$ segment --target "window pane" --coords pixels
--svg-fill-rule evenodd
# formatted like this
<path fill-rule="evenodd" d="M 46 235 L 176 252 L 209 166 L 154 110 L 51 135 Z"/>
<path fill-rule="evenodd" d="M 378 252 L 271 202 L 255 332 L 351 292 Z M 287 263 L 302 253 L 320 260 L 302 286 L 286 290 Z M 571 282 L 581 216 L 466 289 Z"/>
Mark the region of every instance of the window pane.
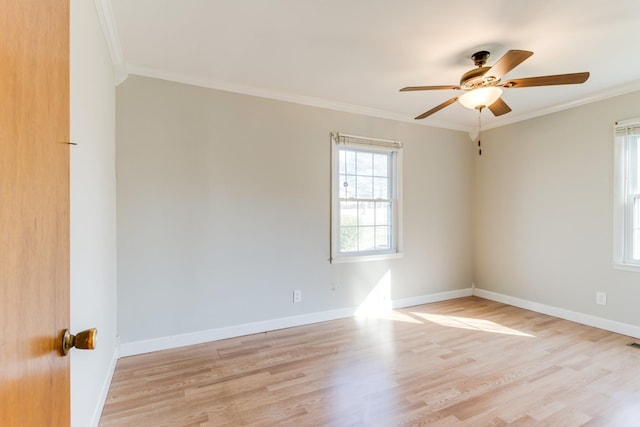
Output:
<path fill-rule="evenodd" d="M 374 154 L 373 163 L 374 175 L 380 177 L 388 177 L 389 169 L 389 154 Z"/>
<path fill-rule="evenodd" d="M 356 197 L 360 199 L 373 199 L 373 178 L 371 177 L 357 176 L 357 186 Z"/>
<path fill-rule="evenodd" d="M 356 174 L 360 175 L 373 176 L 373 153 L 361 152 L 357 152 L 357 170 Z"/>
<path fill-rule="evenodd" d="M 375 227 L 359 227 L 359 240 L 358 249 L 361 251 L 370 251 L 375 250 Z"/>
<path fill-rule="evenodd" d="M 634 201 L 633 208 L 633 220 L 632 243 L 632 259 L 640 261 L 640 197 L 636 197 Z"/>
<path fill-rule="evenodd" d="M 378 250 L 390 249 L 390 231 L 389 227 L 376 227 L 375 232 L 375 238 L 376 240 L 375 245 Z"/>
<path fill-rule="evenodd" d="M 375 177 L 377 178 L 373 178 L 373 198 L 378 199 L 389 199 L 389 189 L 388 182 L 389 182 L 388 178 L 379 178 Z"/>
<path fill-rule="evenodd" d="M 376 225 L 391 225 L 391 202 L 375 202 L 376 215 Z"/>
<path fill-rule="evenodd" d="M 375 225 L 375 213 L 374 204 L 370 202 L 358 202 L 358 224 L 361 226 L 365 225 L 367 226 L 371 226 Z"/>
<path fill-rule="evenodd" d="M 358 251 L 358 227 L 340 227 L 340 252 L 354 252 Z"/>
<path fill-rule="evenodd" d="M 338 155 L 333 159 L 340 164 L 334 166 L 336 171 L 334 186 L 335 195 L 338 199 L 335 208 L 335 224 L 338 228 L 336 238 L 337 252 L 348 255 L 356 255 L 360 252 L 390 251 L 395 240 L 392 217 L 393 207 L 391 200 L 394 196 L 392 186 L 395 180 L 396 160 L 395 154 L 365 147 L 338 146 Z"/>
<path fill-rule="evenodd" d="M 358 226 L 358 217 L 357 202 L 340 202 L 340 226 Z"/>
<path fill-rule="evenodd" d="M 634 136 L 628 138 L 629 148 L 629 183 L 628 181 L 629 194 L 636 194 L 640 193 L 640 136 Z"/>
<path fill-rule="evenodd" d="M 339 198 L 344 199 L 351 199 L 356 197 L 356 177 L 351 175 L 340 175 L 339 180 L 340 180 L 339 185 Z"/>
<path fill-rule="evenodd" d="M 340 150 L 345 153 L 345 166 L 344 173 L 354 175 L 356 174 L 356 154 L 354 151 L 348 150 Z"/>

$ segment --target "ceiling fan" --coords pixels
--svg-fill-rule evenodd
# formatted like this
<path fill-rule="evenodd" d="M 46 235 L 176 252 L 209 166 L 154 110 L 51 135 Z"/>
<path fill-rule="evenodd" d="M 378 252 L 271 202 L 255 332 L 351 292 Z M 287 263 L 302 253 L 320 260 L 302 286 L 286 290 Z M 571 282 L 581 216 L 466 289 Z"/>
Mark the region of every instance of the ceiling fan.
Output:
<path fill-rule="evenodd" d="M 491 67 L 485 65 L 491 53 L 487 51 L 480 51 L 473 54 L 471 58 L 477 67 L 463 74 L 458 85 L 424 86 L 416 86 L 404 87 L 399 91 L 444 90 L 465 90 L 464 94 L 450 99 L 416 117 L 416 120 L 425 118 L 458 101 L 467 108 L 481 110 L 487 108 L 497 117 L 512 111 L 501 97 L 503 89 L 540 86 L 576 84 L 584 83 L 589 77 L 589 72 L 574 73 L 513 79 L 501 83 L 501 78 L 532 55 L 532 51 L 518 50 L 509 50 Z"/>

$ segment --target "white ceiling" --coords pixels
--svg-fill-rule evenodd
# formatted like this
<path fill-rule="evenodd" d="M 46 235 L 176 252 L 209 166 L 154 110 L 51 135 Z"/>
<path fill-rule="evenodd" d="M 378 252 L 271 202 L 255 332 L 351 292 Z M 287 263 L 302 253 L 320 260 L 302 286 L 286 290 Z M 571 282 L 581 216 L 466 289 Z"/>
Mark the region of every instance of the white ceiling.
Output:
<path fill-rule="evenodd" d="M 458 84 L 461 74 L 474 67 L 469 57 L 477 50 L 490 50 L 489 66 L 510 49 L 532 50 L 535 54 L 502 79 L 590 71 L 591 78 L 583 85 L 506 89 L 502 97 L 514 111 L 499 118 L 486 111 L 482 113 L 483 128 L 495 127 L 576 105 L 640 89 L 640 0 L 439 0 L 110 0 L 115 24 L 111 40 L 121 50 L 120 67 L 128 73 L 157 77 L 215 88 L 408 121 L 460 92 L 456 91 L 398 92 L 404 86 Z M 420 122 L 429 125 L 471 131 L 477 127 L 479 114 L 456 103 Z"/>

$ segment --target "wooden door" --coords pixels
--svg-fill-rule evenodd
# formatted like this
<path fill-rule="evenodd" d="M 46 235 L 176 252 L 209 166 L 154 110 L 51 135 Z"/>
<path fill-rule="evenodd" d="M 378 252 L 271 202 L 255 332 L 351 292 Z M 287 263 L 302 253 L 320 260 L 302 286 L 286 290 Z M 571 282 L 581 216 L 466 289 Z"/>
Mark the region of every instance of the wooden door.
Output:
<path fill-rule="evenodd" d="M 69 426 L 70 421 L 69 357 L 61 357 L 60 344 L 63 330 L 69 326 L 69 145 L 69 54 L 69 0 L 0 0 L 0 323 L 0 425 L 15 427 Z"/>

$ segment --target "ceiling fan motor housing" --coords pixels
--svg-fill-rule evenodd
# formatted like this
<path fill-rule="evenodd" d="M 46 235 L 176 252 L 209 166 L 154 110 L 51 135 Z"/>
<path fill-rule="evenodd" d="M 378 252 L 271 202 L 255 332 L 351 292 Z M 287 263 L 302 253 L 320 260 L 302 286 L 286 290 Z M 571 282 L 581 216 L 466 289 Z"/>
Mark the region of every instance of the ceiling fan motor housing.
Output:
<path fill-rule="evenodd" d="M 460 88 L 464 90 L 470 90 L 475 89 L 481 87 L 492 86 L 498 83 L 500 80 L 494 77 L 486 74 L 492 67 L 483 67 L 485 66 L 473 69 L 467 72 L 461 77 L 460 84 Z"/>
<path fill-rule="evenodd" d="M 460 84 L 461 89 L 466 90 L 471 90 L 483 87 L 496 85 L 500 79 L 489 75 L 484 75 L 492 68 L 484 66 L 490 56 L 490 52 L 483 50 L 475 53 L 470 57 L 478 68 L 473 69 L 467 72 L 461 77 Z"/>

